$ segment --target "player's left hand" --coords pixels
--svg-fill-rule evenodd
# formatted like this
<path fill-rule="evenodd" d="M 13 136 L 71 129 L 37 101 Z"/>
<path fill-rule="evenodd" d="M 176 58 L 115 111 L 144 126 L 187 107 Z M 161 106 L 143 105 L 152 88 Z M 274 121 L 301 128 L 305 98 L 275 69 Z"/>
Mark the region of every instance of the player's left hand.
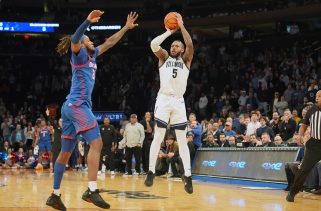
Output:
<path fill-rule="evenodd" d="M 183 20 L 181 15 L 178 13 L 176 13 L 177 22 L 179 27 L 180 28 L 184 26 Z"/>
<path fill-rule="evenodd" d="M 130 12 L 130 14 L 128 14 L 127 19 L 125 26 L 126 28 L 131 29 L 132 29 L 138 26 L 138 24 L 134 22 L 138 19 L 138 13 L 134 12 Z"/>

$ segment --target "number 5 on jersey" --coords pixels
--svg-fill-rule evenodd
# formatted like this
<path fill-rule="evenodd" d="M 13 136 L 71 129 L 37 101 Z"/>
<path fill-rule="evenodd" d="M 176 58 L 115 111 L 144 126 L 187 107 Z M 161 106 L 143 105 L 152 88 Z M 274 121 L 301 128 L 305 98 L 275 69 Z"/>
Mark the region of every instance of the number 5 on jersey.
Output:
<path fill-rule="evenodd" d="M 175 78 L 177 77 L 177 69 L 173 69 L 173 72 L 172 77 Z"/>

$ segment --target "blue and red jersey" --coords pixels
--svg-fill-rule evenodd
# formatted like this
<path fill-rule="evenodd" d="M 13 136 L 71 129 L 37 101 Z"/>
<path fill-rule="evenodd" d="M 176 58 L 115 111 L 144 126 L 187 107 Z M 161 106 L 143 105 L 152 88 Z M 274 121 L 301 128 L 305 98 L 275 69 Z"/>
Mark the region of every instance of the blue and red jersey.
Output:
<path fill-rule="evenodd" d="M 51 135 L 48 127 L 46 126 L 47 127 L 40 128 L 39 138 L 39 142 L 51 142 L 52 138 L 51 140 Z"/>
<path fill-rule="evenodd" d="M 81 48 L 78 53 L 72 53 L 71 60 L 70 62 L 72 67 L 72 79 L 70 92 L 66 99 L 71 103 L 77 106 L 82 105 L 85 101 L 90 107 L 92 106 L 91 97 L 95 82 L 95 77 L 97 68 L 96 59 L 99 51 L 97 47 L 91 56 L 88 54 L 85 48 Z"/>

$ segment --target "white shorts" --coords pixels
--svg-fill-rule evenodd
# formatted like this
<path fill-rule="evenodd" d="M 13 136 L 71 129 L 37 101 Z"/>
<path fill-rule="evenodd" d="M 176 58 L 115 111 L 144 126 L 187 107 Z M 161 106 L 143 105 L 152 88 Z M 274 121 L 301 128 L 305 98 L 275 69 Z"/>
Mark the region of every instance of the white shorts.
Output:
<path fill-rule="evenodd" d="M 156 101 L 154 113 L 155 118 L 156 122 L 158 121 L 166 125 L 169 124 L 173 127 L 186 125 L 187 123 L 186 111 L 184 99 L 183 97 L 179 98 L 174 96 L 168 96 L 163 94 L 159 94 Z"/>

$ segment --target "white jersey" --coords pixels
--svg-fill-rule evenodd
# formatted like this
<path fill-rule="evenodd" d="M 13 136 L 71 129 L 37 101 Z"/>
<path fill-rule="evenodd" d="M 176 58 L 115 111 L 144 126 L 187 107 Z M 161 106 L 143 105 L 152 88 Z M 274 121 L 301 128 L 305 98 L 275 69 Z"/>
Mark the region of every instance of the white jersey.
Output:
<path fill-rule="evenodd" d="M 189 70 L 181 57 L 177 59 L 173 58 L 169 56 L 167 60 L 164 63 L 159 69 L 160 75 L 160 88 L 159 93 L 167 95 L 172 95 L 178 97 L 183 97 L 184 94 L 186 90 L 188 77 L 189 75 Z"/>

